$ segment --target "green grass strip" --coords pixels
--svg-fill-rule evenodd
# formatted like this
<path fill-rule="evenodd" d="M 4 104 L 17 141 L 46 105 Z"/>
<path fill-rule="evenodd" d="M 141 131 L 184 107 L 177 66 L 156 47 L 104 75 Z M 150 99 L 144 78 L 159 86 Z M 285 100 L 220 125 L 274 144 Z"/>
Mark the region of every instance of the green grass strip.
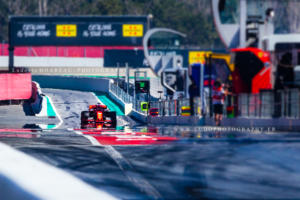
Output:
<path fill-rule="evenodd" d="M 110 111 L 115 111 L 118 116 L 123 116 L 124 114 L 124 113 L 119 106 L 114 103 L 106 94 L 100 93 L 95 93 L 95 94 L 100 101 L 107 106 Z"/>
<path fill-rule="evenodd" d="M 52 129 L 56 127 L 56 125 L 52 124 L 51 125 L 47 125 L 47 129 Z"/>
<path fill-rule="evenodd" d="M 46 96 L 47 104 L 47 116 L 50 117 L 48 116 L 52 117 L 56 117 L 56 114 L 50 101 L 48 96 Z M 56 125 L 54 124 L 48 124 L 47 127 L 47 129 L 52 129 L 56 127 Z"/>
<path fill-rule="evenodd" d="M 50 116 L 55 117 L 56 115 L 56 114 L 48 97 L 46 95 L 47 101 L 47 116 Z"/>

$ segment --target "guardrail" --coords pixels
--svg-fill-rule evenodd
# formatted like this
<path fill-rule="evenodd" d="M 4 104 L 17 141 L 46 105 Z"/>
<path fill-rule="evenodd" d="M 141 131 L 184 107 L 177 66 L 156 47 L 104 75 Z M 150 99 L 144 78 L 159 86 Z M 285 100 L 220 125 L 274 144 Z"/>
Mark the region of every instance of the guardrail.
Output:
<path fill-rule="evenodd" d="M 270 91 L 262 92 L 258 94 L 242 94 L 237 97 L 238 102 L 235 102 L 235 106 L 239 111 L 235 114 L 242 117 L 268 118 L 276 117 L 295 118 L 300 118 L 300 93 L 299 89 L 290 89 L 288 90 L 283 90 L 274 92 Z"/>
<path fill-rule="evenodd" d="M 228 95 L 225 100 L 224 109 L 223 113 L 225 118 L 239 117 L 250 118 L 272 118 L 276 117 L 293 118 L 295 119 L 300 118 L 300 89 L 288 89 L 290 90 L 272 91 L 264 91 L 258 94 L 250 94 Z M 132 103 L 133 109 L 140 113 L 149 116 L 151 109 L 155 108 L 158 112 L 158 116 L 176 116 L 189 115 L 190 111 L 189 109 L 190 103 L 189 99 L 166 100 L 150 101 L 136 100 L 115 84 L 110 84 L 110 92 L 112 92 L 120 98 L 126 103 Z M 202 116 L 213 117 L 213 111 L 211 101 L 208 95 L 206 94 L 204 106 L 202 106 L 200 97 L 194 98 L 194 116 Z"/>
<path fill-rule="evenodd" d="M 137 111 L 146 115 L 150 115 L 151 109 L 158 109 L 158 115 L 156 116 L 178 116 L 185 115 L 190 112 L 190 103 L 189 99 L 178 99 L 176 100 L 168 100 L 152 101 L 148 102 L 144 101 L 137 101 L 134 103 L 133 108 Z M 200 97 L 196 97 L 198 98 L 194 98 L 194 110 L 195 116 L 202 116 L 203 113 L 201 103 Z M 148 107 L 146 106 L 149 105 Z"/>
<path fill-rule="evenodd" d="M 246 94 L 232 95 L 228 95 L 225 100 L 224 109 L 223 113 L 225 118 L 239 117 L 254 118 L 274 118 L 278 117 L 291 118 L 300 118 L 300 93 L 299 89 L 288 89 L 290 90 L 270 91 L 263 91 L 257 94 Z M 208 106 L 206 109 L 209 116 L 212 116 L 212 106 Z M 205 101 L 210 105 L 211 105 L 208 96 Z"/>
<path fill-rule="evenodd" d="M 109 86 L 109 91 L 113 93 L 117 96 L 125 103 L 133 103 L 133 97 L 127 93 L 122 89 L 116 85 L 112 83 L 110 83 Z"/>

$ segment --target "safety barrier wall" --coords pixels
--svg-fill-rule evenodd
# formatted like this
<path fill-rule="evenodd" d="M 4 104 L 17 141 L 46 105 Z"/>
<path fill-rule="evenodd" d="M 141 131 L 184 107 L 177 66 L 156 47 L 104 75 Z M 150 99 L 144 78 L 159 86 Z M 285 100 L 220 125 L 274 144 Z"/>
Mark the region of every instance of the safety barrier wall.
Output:
<path fill-rule="evenodd" d="M 122 100 L 123 102 L 128 103 L 132 103 L 133 101 L 133 97 L 131 96 L 122 89 L 121 88 L 114 84 L 110 84 L 109 90 Z"/>
<path fill-rule="evenodd" d="M 116 85 L 112 83 L 109 83 L 109 90 L 108 95 L 116 102 L 123 107 L 125 115 L 127 115 L 131 113 L 132 109 L 132 105 L 133 97 L 126 93 L 126 92 Z"/>
<path fill-rule="evenodd" d="M 3 100 L 25 100 L 30 98 L 32 93 L 31 74 L 29 73 L 0 73 L 0 101 Z"/>
<path fill-rule="evenodd" d="M 39 75 L 35 76 L 35 75 L 31 77 L 34 81 L 38 82 L 41 87 L 44 88 L 51 88 L 64 89 L 77 90 L 88 91 L 103 92 L 107 93 L 109 90 L 109 79 L 103 78 L 80 77 L 70 76 L 49 76 Z"/>
<path fill-rule="evenodd" d="M 151 124 L 164 125 L 204 125 L 205 123 L 205 121 L 203 117 L 195 116 L 164 116 L 152 117 L 148 116 L 147 118 L 147 122 Z"/>
<path fill-rule="evenodd" d="M 242 117 L 238 117 L 234 118 L 223 118 L 222 123 L 221 121 L 221 126 L 230 127 L 232 128 L 225 129 L 223 130 L 234 131 L 248 130 L 253 131 L 265 131 L 269 132 L 278 131 L 300 131 L 300 119 L 286 118 L 262 118 Z M 215 126 L 215 122 L 213 118 L 207 117 L 205 119 L 205 125 L 211 126 Z M 250 126 L 251 128 L 250 130 L 249 128 Z M 244 129 L 247 128 L 248 127 L 248 129 Z"/>
<path fill-rule="evenodd" d="M 148 123 L 147 115 L 146 115 L 143 113 L 137 111 L 133 109 L 132 109 L 130 113 L 128 115 L 133 118 L 140 122 L 144 123 Z"/>

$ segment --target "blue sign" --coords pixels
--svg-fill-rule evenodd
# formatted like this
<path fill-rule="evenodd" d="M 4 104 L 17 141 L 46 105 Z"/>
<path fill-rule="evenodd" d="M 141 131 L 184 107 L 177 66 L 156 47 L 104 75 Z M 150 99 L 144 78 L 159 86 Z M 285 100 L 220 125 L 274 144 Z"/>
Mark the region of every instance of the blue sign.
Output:
<path fill-rule="evenodd" d="M 142 39 L 147 30 L 147 16 L 81 16 L 72 17 L 74 16 L 54 17 L 28 17 L 14 16 L 10 18 L 9 27 L 9 42 L 10 46 L 44 46 L 42 45 L 53 46 L 57 45 L 64 46 L 131 46 L 142 46 Z"/>

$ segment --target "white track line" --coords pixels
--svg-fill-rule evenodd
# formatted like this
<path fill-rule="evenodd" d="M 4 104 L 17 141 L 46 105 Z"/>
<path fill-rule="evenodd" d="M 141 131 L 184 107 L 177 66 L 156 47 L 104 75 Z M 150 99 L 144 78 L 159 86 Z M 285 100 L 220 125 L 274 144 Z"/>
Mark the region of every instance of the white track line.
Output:
<path fill-rule="evenodd" d="M 0 189 L 1 199 L 5 199 L 16 200 L 20 199 L 20 195 L 24 199 L 67 200 L 65 199 L 79 200 L 86 199 L 90 200 L 109 199 L 116 199 L 116 198 L 87 184 L 74 176 L 25 154 L 12 148 L 5 144 L 0 143 L 0 159 L 2 164 L 0 166 Z"/>
<path fill-rule="evenodd" d="M 50 104 L 51 104 L 53 109 L 56 114 L 56 115 L 60 121 L 58 125 L 57 125 L 52 129 L 57 129 L 58 128 L 62 125 L 63 121 L 58 111 L 57 111 L 55 106 L 50 96 L 47 96 L 50 102 Z"/>
<path fill-rule="evenodd" d="M 75 133 L 84 137 L 88 139 L 93 145 L 98 146 L 102 146 L 94 137 L 87 135 L 86 135 L 79 131 L 74 131 Z"/>
<path fill-rule="evenodd" d="M 90 92 L 96 99 L 100 104 L 105 105 L 96 95 L 94 92 Z"/>
<path fill-rule="evenodd" d="M 51 105 L 55 113 L 59 120 L 60 121 L 58 125 L 57 125 L 52 129 L 56 129 L 58 128 L 62 125 L 63 121 L 61 117 L 57 111 L 55 106 L 50 96 L 46 95 L 45 96 L 46 101 L 47 99 L 48 98 Z M 37 86 L 38 90 L 38 91 L 41 95 L 43 93 L 41 88 L 40 87 L 39 83 L 35 82 Z"/>
<path fill-rule="evenodd" d="M 93 145 L 103 147 L 107 154 L 116 162 L 119 167 L 123 172 L 125 174 L 129 181 L 143 192 L 147 194 L 150 198 L 157 199 L 162 199 L 162 197 L 158 191 L 141 175 L 133 172 L 131 171 L 134 171 L 133 168 L 128 160 L 123 157 L 113 146 L 109 145 L 103 145 L 98 142 L 94 137 L 88 135 L 84 135 L 82 132 L 78 131 L 73 131 L 76 133 L 83 136 L 89 140 Z"/>

